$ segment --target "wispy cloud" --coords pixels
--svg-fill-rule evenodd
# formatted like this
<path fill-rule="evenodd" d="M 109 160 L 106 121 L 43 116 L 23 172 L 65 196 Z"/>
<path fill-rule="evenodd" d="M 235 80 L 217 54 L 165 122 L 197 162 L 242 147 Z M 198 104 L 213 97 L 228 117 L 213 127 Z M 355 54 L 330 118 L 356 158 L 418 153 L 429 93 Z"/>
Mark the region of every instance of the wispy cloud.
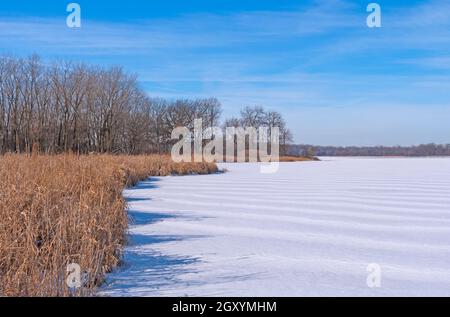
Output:
<path fill-rule="evenodd" d="M 52 19 L 26 18 L 16 19 L 8 17 L 0 18 L 0 39 L 2 44 L 9 43 L 10 47 L 23 48 L 30 48 L 34 45 L 38 48 L 56 50 L 67 53 L 74 49 L 87 49 L 89 54 L 105 54 L 115 50 L 121 53 L 140 53 L 160 49 L 186 49 L 216 47 L 227 47 L 241 44 L 258 43 L 293 37 L 300 37 L 324 32 L 337 28 L 351 26 L 355 19 L 350 15 L 336 17 L 336 11 L 346 6 L 341 5 L 336 7 L 320 4 L 314 8 L 300 12 L 265 12 L 237 13 L 225 15 L 205 14 L 189 14 L 173 19 L 156 19 L 126 23 L 105 23 L 83 20 L 83 27 L 79 29 L 70 29 L 66 27 L 64 19 Z M 342 2 L 333 1 L 337 4 Z"/>

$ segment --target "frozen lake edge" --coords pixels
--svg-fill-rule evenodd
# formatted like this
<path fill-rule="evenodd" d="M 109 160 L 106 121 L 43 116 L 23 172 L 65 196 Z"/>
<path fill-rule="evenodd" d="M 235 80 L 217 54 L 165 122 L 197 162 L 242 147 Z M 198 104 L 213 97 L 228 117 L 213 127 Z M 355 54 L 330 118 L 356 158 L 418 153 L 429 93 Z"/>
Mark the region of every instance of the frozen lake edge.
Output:
<path fill-rule="evenodd" d="M 230 172 L 214 175 L 152 178 L 125 192 L 134 222 L 130 229 L 130 245 L 126 248 L 125 265 L 110 275 L 100 294 L 111 296 L 397 296 L 450 296 L 450 158 L 325 158 L 320 162 L 281 163 L 279 173 L 265 175 L 259 173 L 259 164 L 220 164 Z M 369 264 L 377 264 L 381 269 L 381 288 L 370 288 L 367 284 Z"/>

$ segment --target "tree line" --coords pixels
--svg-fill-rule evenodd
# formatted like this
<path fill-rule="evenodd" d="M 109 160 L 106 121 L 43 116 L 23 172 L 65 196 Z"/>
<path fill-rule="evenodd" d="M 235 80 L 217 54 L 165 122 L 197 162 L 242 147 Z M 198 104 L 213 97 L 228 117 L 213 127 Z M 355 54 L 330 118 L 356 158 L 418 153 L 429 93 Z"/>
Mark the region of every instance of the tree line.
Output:
<path fill-rule="evenodd" d="M 358 147 L 354 146 L 350 147 L 321 146 L 305 145 L 289 145 L 288 153 L 291 155 L 326 156 L 403 156 L 419 157 L 424 156 L 450 156 L 450 144 L 445 145 L 433 144 L 423 144 L 416 146 L 401 146 L 387 147 L 383 146 L 365 147 Z"/>
<path fill-rule="evenodd" d="M 240 113 L 240 117 L 234 117 L 226 119 L 223 126 L 226 127 L 244 128 L 247 127 L 279 127 L 280 138 L 279 142 L 280 146 L 280 155 L 286 155 L 288 146 L 293 140 L 293 134 L 287 126 L 286 122 L 280 113 L 275 111 L 266 111 L 263 107 L 259 106 L 252 107 L 245 107 Z M 270 133 L 267 138 L 270 139 Z"/>
<path fill-rule="evenodd" d="M 174 129 L 181 126 L 193 129 L 194 119 L 202 119 L 204 128 L 220 126 L 222 106 L 216 98 L 206 98 L 193 100 L 185 99 L 170 100 L 148 96 L 140 86 L 137 77 L 125 72 L 121 67 L 102 68 L 79 63 L 61 62 L 51 64 L 43 63 L 37 55 L 26 58 L 0 57 L 0 155 L 8 152 L 23 153 L 30 153 L 36 146 L 40 152 L 49 154 L 72 152 L 81 154 L 92 153 L 123 153 L 127 154 L 168 153 L 175 141 L 171 139 L 171 134 Z M 224 126 L 279 126 L 281 131 L 280 142 L 285 145 L 293 139 L 280 113 L 267 111 L 260 107 L 247 107 L 241 113 L 241 117 L 226 120 Z"/>

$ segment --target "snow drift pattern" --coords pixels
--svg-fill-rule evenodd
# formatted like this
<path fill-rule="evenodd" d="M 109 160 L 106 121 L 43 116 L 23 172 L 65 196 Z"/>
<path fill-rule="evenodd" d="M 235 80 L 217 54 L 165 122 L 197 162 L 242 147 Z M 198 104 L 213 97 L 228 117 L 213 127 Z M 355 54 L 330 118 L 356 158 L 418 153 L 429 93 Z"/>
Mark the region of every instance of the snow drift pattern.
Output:
<path fill-rule="evenodd" d="M 104 294 L 120 296 L 271 296 L 354 295 L 359 296 L 450 295 L 450 160 L 445 158 L 421 159 L 381 159 L 333 158 L 320 162 L 282 163 L 278 175 L 261 175 L 257 164 L 234 164 L 224 165 L 230 172 L 226 174 L 192 177 L 153 178 L 126 192 L 134 222 L 131 231 L 131 245 L 126 249 L 125 266 L 108 277 L 108 286 L 103 290 Z M 372 263 L 380 264 L 382 271 L 381 288 L 368 288 L 367 283 L 367 266 Z"/>

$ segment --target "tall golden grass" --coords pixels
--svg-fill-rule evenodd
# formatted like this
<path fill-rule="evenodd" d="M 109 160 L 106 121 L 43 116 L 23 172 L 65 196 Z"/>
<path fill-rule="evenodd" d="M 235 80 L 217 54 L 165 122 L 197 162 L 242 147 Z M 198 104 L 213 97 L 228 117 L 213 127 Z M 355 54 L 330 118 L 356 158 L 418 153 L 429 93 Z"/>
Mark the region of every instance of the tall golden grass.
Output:
<path fill-rule="evenodd" d="M 319 161 L 320 159 L 316 157 L 302 156 L 281 156 L 279 160 L 279 162 L 300 162 L 315 161 Z"/>
<path fill-rule="evenodd" d="M 0 158 L 0 296 L 84 296 L 92 294 L 96 286 L 100 285 L 105 274 L 119 264 L 127 230 L 128 223 L 126 204 L 122 194 L 124 188 L 148 177 L 175 174 L 181 175 L 194 173 L 203 174 L 217 172 L 216 164 L 198 163 L 173 163 L 169 157 L 161 156 L 139 156 L 135 157 L 102 155 L 88 156 L 63 155 L 57 156 L 33 156 L 7 155 Z M 66 285 L 67 265 L 71 263 L 78 263 L 82 269 L 85 280 L 84 287 L 73 293 Z"/>

